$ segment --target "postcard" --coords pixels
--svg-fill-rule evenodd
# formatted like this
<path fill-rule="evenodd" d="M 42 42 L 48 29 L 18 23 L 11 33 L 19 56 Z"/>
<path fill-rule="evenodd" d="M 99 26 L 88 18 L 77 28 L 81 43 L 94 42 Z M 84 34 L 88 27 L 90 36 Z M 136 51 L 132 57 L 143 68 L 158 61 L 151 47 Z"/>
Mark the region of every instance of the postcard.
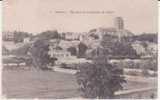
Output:
<path fill-rule="evenodd" d="M 42 99 L 157 99 L 158 83 L 158 5 L 157 0 L 3 0 L 2 9 L 2 20 L 3 24 L 2 33 L 2 92 L 3 97 L 9 99 L 35 99 L 33 98 Z"/>

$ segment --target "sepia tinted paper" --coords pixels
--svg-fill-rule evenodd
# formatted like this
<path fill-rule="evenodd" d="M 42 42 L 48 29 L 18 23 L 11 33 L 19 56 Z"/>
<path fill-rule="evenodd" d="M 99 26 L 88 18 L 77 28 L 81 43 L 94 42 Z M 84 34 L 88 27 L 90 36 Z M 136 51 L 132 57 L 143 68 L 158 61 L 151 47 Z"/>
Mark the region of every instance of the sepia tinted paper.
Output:
<path fill-rule="evenodd" d="M 2 94 L 4 98 L 27 99 L 32 99 L 36 98 L 41 99 L 157 99 L 158 71 L 158 66 L 157 62 L 158 54 L 158 13 L 157 0 L 3 0 L 2 9 L 3 14 L 2 49 Z"/>

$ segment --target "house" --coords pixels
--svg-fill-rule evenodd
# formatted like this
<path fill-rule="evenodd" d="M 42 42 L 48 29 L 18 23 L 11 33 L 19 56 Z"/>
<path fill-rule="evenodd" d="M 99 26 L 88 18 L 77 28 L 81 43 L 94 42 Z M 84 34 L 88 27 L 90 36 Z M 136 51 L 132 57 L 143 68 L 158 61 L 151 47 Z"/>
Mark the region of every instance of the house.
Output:
<path fill-rule="evenodd" d="M 5 41 L 13 41 L 14 39 L 14 32 L 13 32 L 5 31 L 7 32 L 2 32 L 2 39 Z"/>
<path fill-rule="evenodd" d="M 73 40 L 78 40 L 82 41 L 85 35 L 85 33 L 79 33 L 69 32 L 65 32 L 67 33 L 62 33 L 61 36 L 63 39 L 72 41 Z"/>
<path fill-rule="evenodd" d="M 63 38 L 66 40 L 78 40 L 79 39 L 79 35 L 77 33 L 69 32 L 65 32 L 67 33 L 62 33 Z"/>
<path fill-rule="evenodd" d="M 147 49 L 147 50 L 150 55 L 157 55 L 158 51 L 158 44 L 151 42 L 147 42 L 147 46 L 148 44 Z"/>
<path fill-rule="evenodd" d="M 70 52 L 69 52 L 65 50 L 59 50 L 61 49 L 57 50 L 53 49 L 55 50 L 50 50 L 49 53 L 50 57 L 54 57 L 58 59 L 66 58 L 71 56 Z"/>
<path fill-rule="evenodd" d="M 70 41 L 62 40 L 59 42 L 59 46 L 63 48 L 64 49 L 66 49 L 70 47 L 78 47 L 78 46 L 80 42 L 81 41 L 76 40 Z"/>
<path fill-rule="evenodd" d="M 146 51 L 144 47 L 142 46 L 140 41 L 134 41 L 136 42 L 132 43 L 132 46 L 135 51 L 136 49 L 137 54 L 140 55 L 145 55 L 146 53 Z"/>
<path fill-rule="evenodd" d="M 67 51 L 60 48 L 56 48 L 58 49 L 49 49 L 51 50 L 47 53 L 51 56 L 50 57 L 54 58 L 53 57 L 57 58 L 56 64 L 58 65 L 63 64 L 74 64 L 87 63 L 87 62 L 91 63 L 91 61 L 84 58 L 77 58 L 76 56 L 72 56 L 70 52 Z"/>
<path fill-rule="evenodd" d="M 23 39 L 23 43 L 29 43 L 31 39 L 29 38 L 31 37 L 27 37 Z"/>

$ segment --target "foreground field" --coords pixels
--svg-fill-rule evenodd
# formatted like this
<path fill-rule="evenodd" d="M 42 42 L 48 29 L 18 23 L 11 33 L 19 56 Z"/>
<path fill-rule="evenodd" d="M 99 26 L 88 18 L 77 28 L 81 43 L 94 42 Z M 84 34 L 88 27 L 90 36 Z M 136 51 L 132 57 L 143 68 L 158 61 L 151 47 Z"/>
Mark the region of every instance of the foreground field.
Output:
<path fill-rule="evenodd" d="M 4 70 L 2 74 L 2 79 L 3 95 L 7 97 L 8 98 L 69 98 L 80 97 L 80 91 L 78 91 L 78 85 L 76 81 L 76 79 L 74 75 L 57 72 L 49 71 L 40 71 L 22 70 Z M 149 83 L 143 83 L 133 82 L 127 81 L 127 83 L 123 85 L 125 90 L 129 89 L 133 89 L 146 87 L 150 87 L 151 84 Z"/>
<path fill-rule="evenodd" d="M 7 97 L 22 98 L 61 98 L 75 97 L 79 96 L 79 92 L 77 90 L 78 86 L 76 83 L 75 77 L 73 75 L 61 73 L 54 72 L 48 71 L 21 71 L 23 70 L 18 71 L 14 70 L 6 71 L 7 70 L 3 71 L 3 78 L 2 82 L 3 88 L 3 94 L 7 96 Z"/>

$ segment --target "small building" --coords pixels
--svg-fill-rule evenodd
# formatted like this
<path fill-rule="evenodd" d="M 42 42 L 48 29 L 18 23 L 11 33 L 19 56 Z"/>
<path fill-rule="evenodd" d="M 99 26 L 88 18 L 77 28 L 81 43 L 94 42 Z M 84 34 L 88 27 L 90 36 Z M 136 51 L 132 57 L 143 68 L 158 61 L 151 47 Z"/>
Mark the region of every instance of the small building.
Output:
<path fill-rule="evenodd" d="M 84 34 L 72 32 L 65 32 L 67 33 L 62 33 L 61 35 L 63 39 L 67 40 L 71 40 L 69 41 L 74 40 L 82 40 L 84 36 Z"/>
<path fill-rule="evenodd" d="M 132 43 L 132 46 L 135 51 L 136 51 L 138 55 L 145 55 L 146 53 L 146 51 L 144 47 L 142 46 L 140 41 L 134 41 L 136 42 Z"/>
<path fill-rule="evenodd" d="M 2 32 L 2 39 L 5 41 L 13 41 L 14 39 L 14 32 L 13 32 L 5 31 L 7 32 Z"/>
<path fill-rule="evenodd" d="M 59 46 L 62 47 L 64 48 L 62 49 L 66 49 L 70 47 L 77 47 L 80 43 L 80 41 L 76 40 L 72 41 L 68 41 L 62 40 L 59 42 Z"/>
<path fill-rule="evenodd" d="M 70 52 L 63 50 L 53 50 L 49 51 L 50 58 L 51 57 L 55 57 L 59 59 L 66 58 L 71 56 Z"/>
<path fill-rule="evenodd" d="M 31 37 L 27 37 L 23 39 L 23 43 L 29 43 L 31 39 L 29 38 Z"/>

